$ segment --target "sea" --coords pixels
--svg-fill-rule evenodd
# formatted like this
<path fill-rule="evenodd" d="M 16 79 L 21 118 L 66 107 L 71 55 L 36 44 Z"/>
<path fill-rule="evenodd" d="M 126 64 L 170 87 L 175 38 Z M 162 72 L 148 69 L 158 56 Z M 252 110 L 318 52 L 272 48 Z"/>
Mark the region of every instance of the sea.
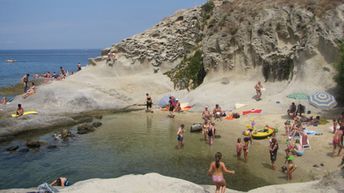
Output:
<path fill-rule="evenodd" d="M 87 65 L 88 61 L 88 58 L 91 58 L 99 56 L 101 51 L 100 49 L 50 49 L 48 50 L 0 50 L 0 87 L 6 87 L 13 86 L 19 83 L 24 74 L 28 74 L 32 77 L 31 75 L 45 73 L 49 71 L 52 73 L 54 72 L 59 73 L 59 69 L 61 65 L 66 71 L 73 72 L 77 70 L 77 64 L 79 63 L 83 66 Z M 13 63 L 8 63 L 5 61 L 10 59 L 17 60 Z"/>

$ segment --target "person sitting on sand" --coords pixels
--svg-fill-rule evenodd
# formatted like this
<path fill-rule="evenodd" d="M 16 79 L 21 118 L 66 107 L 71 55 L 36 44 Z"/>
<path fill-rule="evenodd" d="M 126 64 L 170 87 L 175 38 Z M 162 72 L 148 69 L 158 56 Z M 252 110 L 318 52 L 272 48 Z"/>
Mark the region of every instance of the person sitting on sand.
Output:
<path fill-rule="evenodd" d="M 152 106 L 153 102 L 152 101 L 152 97 L 148 94 L 150 93 L 146 93 L 146 111 L 151 111 Z"/>
<path fill-rule="evenodd" d="M 272 140 L 271 140 L 269 149 L 270 155 L 271 164 L 272 166 L 272 170 L 273 170 L 277 169 L 275 167 L 275 162 L 277 159 L 277 155 L 278 147 L 279 149 L 278 143 L 276 138 L 272 138 Z"/>
<path fill-rule="evenodd" d="M 218 119 L 222 120 L 221 119 L 223 115 L 223 112 L 220 106 L 218 105 L 220 104 L 216 104 L 214 110 L 213 108 L 213 112 L 214 120 Z"/>
<path fill-rule="evenodd" d="M 23 109 L 21 104 L 18 104 L 18 107 L 16 111 L 16 114 L 18 117 L 23 115 L 24 113 L 24 109 Z"/>
<path fill-rule="evenodd" d="M 298 113 L 301 118 L 302 114 L 304 114 L 306 110 L 306 107 L 304 105 L 300 104 L 297 106 L 296 115 L 297 115 Z"/>
<path fill-rule="evenodd" d="M 69 186 L 69 182 L 67 178 L 65 177 L 59 177 L 50 184 L 52 186 L 60 186 L 62 187 Z"/>
<path fill-rule="evenodd" d="M 208 107 L 207 105 L 202 113 L 202 119 L 206 122 L 207 121 L 211 121 L 211 116 L 212 118 L 210 111 L 209 112 Z"/>
<path fill-rule="evenodd" d="M 292 150 L 292 153 L 295 155 L 299 156 L 303 156 L 304 154 L 304 150 L 301 144 L 300 145 L 300 140 L 298 139 L 296 139 L 295 144 Z"/>
<path fill-rule="evenodd" d="M 263 87 L 260 81 L 257 81 L 259 82 L 255 85 L 256 95 L 256 100 L 261 100 L 262 92 Z"/>
<path fill-rule="evenodd" d="M 31 84 L 30 90 L 29 88 L 27 91 L 23 96 L 24 99 L 27 98 L 27 97 L 32 95 L 35 94 L 36 90 L 36 88 L 34 82 L 31 82 L 32 86 Z"/>
<path fill-rule="evenodd" d="M 287 111 L 288 114 L 290 118 L 294 118 L 296 116 L 296 112 L 297 108 L 294 102 L 292 102 L 292 103 Z"/>
<path fill-rule="evenodd" d="M 2 97 L 1 101 L 0 99 L 0 104 L 6 105 L 7 103 L 7 98 L 6 97 Z"/>
<path fill-rule="evenodd" d="M 237 159 L 240 160 L 241 158 L 242 151 L 243 147 L 243 145 L 241 141 L 241 138 L 238 138 L 237 140 L 236 149 L 237 155 Z"/>
<path fill-rule="evenodd" d="M 208 175 L 211 176 L 212 176 L 212 180 L 216 187 L 216 189 L 215 193 L 225 193 L 226 189 L 226 181 L 224 178 L 223 173 L 235 174 L 235 171 L 227 169 L 225 165 L 221 160 L 222 158 L 222 154 L 219 152 L 218 151 L 215 155 L 215 161 L 211 163 L 208 171 Z"/>
<path fill-rule="evenodd" d="M 177 142 L 178 140 L 177 148 L 182 148 L 184 145 L 184 124 L 181 124 L 177 132 Z"/>

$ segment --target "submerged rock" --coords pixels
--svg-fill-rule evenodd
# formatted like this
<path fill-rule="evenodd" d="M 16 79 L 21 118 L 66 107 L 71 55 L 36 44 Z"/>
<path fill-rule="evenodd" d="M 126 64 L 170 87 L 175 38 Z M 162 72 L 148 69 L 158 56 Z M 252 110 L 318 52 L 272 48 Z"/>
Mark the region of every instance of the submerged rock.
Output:
<path fill-rule="evenodd" d="M 26 144 L 27 147 L 30 148 L 39 148 L 41 146 L 41 142 L 39 141 L 27 141 Z"/>
<path fill-rule="evenodd" d="M 49 145 L 48 144 L 47 149 L 56 149 L 57 147 L 57 145 Z"/>
<path fill-rule="evenodd" d="M 92 125 L 96 128 L 100 127 L 102 124 L 101 122 L 94 122 Z"/>
<path fill-rule="evenodd" d="M 15 151 L 20 147 L 17 145 L 13 146 L 11 146 L 7 148 L 6 147 L 6 151 L 13 152 L 11 151 Z"/>
<path fill-rule="evenodd" d="M 25 153 L 29 152 L 29 148 L 22 148 L 17 151 L 21 153 Z"/>
<path fill-rule="evenodd" d="M 95 129 L 93 125 L 94 124 L 83 124 L 79 126 L 78 126 L 77 130 L 77 134 L 85 134 L 95 131 Z"/>

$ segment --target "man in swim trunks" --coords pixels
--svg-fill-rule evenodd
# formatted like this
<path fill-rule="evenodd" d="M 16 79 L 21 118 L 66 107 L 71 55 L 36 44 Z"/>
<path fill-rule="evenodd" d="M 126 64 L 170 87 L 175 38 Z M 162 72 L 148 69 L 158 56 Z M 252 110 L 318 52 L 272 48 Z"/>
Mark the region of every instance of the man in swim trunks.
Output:
<path fill-rule="evenodd" d="M 148 94 L 150 93 L 146 93 L 146 111 L 151 111 L 152 106 L 153 102 L 152 104 L 152 97 Z"/>
<path fill-rule="evenodd" d="M 22 81 L 24 85 L 24 93 L 26 93 L 29 87 L 28 86 L 29 78 L 29 74 L 27 74 L 22 77 Z"/>
<path fill-rule="evenodd" d="M 221 108 L 218 104 L 216 104 L 214 109 L 213 110 L 214 121 L 216 119 L 220 119 L 221 120 L 223 113 L 222 109 Z"/>
<path fill-rule="evenodd" d="M 208 171 L 208 175 L 211 176 L 212 176 L 212 180 L 213 182 L 216 186 L 216 192 L 214 193 L 225 193 L 226 189 L 226 181 L 224 178 L 223 173 L 235 174 L 235 171 L 227 169 L 225 165 L 221 160 L 222 158 L 222 154 L 219 152 L 218 151 L 215 155 L 215 161 L 211 163 Z"/>
<path fill-rule="evenodd" d="M 172 118 L 174 117 L 173 111 L 174 113 L 175 104 L 174 97 L 170 96 L 169 99 L 169 117 Z"/>
<path fill-rule="evenodd" d="M 80 61 L 77 65 L 77 71 L 81 71 L 81 66 Z"/>
<path fill-rule="evenodd" d="M 202 113 L 202 119 L 206 122 L 207 121 L 211 121 L 211 118 L 212 116 L 209 110 L 208 111 L 208 107 L 207 105 Z"/>
<path fill-rule="evenodd" d="M 181 124 L 177 132 L 177 142 L 178 140 L 177 148 L 182 148 L 184 145 L 184 126 L 185 128 L 184 124 Z"/>
<path fill-rule="evenodd" d="M 262 93 L 262 89 L 263 87 L 260 81 L 257 81 L 259 82 L 255 85 L 256 95 L 256 100 L 261 100 Z"/>
<path fill-rule="evenodd" d="M 24 113 L 24 109 L 23 109 L 21 104 L 18 104 L 18 107 L 16 111 L 16 114 L 18 117 L 23 115 Z"/>
<path fill-rule="evenodd" d="M 269 150 L 270 154 L 270 158 L 272 166 L 272 170 L 273 170 L 277 169 L 275 167 L 275 162 L 277 158 L 278 144 L 277 140 L 276 138 L 272 138 L 272 141 L 271 139 Z"/>

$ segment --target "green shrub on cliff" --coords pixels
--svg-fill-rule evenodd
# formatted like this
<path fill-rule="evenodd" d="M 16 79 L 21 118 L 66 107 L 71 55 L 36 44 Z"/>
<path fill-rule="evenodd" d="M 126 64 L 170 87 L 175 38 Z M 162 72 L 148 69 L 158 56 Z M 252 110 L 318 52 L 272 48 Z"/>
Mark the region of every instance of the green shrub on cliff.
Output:
<path fill-rule="evenodd" d="M 206 74 L 203 63 L 203 54 L 201 50 L 197 50 L 191 57 L 185 57 L 182 62 L 173 69 L 165 73 L 171 80 L 174 84 L 175 88 L 182 89 L 193 89 L 197 87 L 201 84 L 202 84 L 204 78 Z"/>
<path fill-rule="evenodd" d="M 337 65 L 336 68 L 337 66 L 337 71 L 338 71 L 337 75 L 335 77 L 336 82 L 337 82 L 340 87 L 344 88 L 344 41 L 342 41 L 342 43 L 341 41 L 339 45 L 340 51 L 340 61 Z"/>
<path fill-rule="evenodd" d="M 204 21 L 208 20 L 211 16 L 214 8 L 215 6 L 213 2 L 211 1 L 209 1 L 207 2 L 201 6 L 202 12 L 203 13 L 201 13 L 204 20 Z"/>

